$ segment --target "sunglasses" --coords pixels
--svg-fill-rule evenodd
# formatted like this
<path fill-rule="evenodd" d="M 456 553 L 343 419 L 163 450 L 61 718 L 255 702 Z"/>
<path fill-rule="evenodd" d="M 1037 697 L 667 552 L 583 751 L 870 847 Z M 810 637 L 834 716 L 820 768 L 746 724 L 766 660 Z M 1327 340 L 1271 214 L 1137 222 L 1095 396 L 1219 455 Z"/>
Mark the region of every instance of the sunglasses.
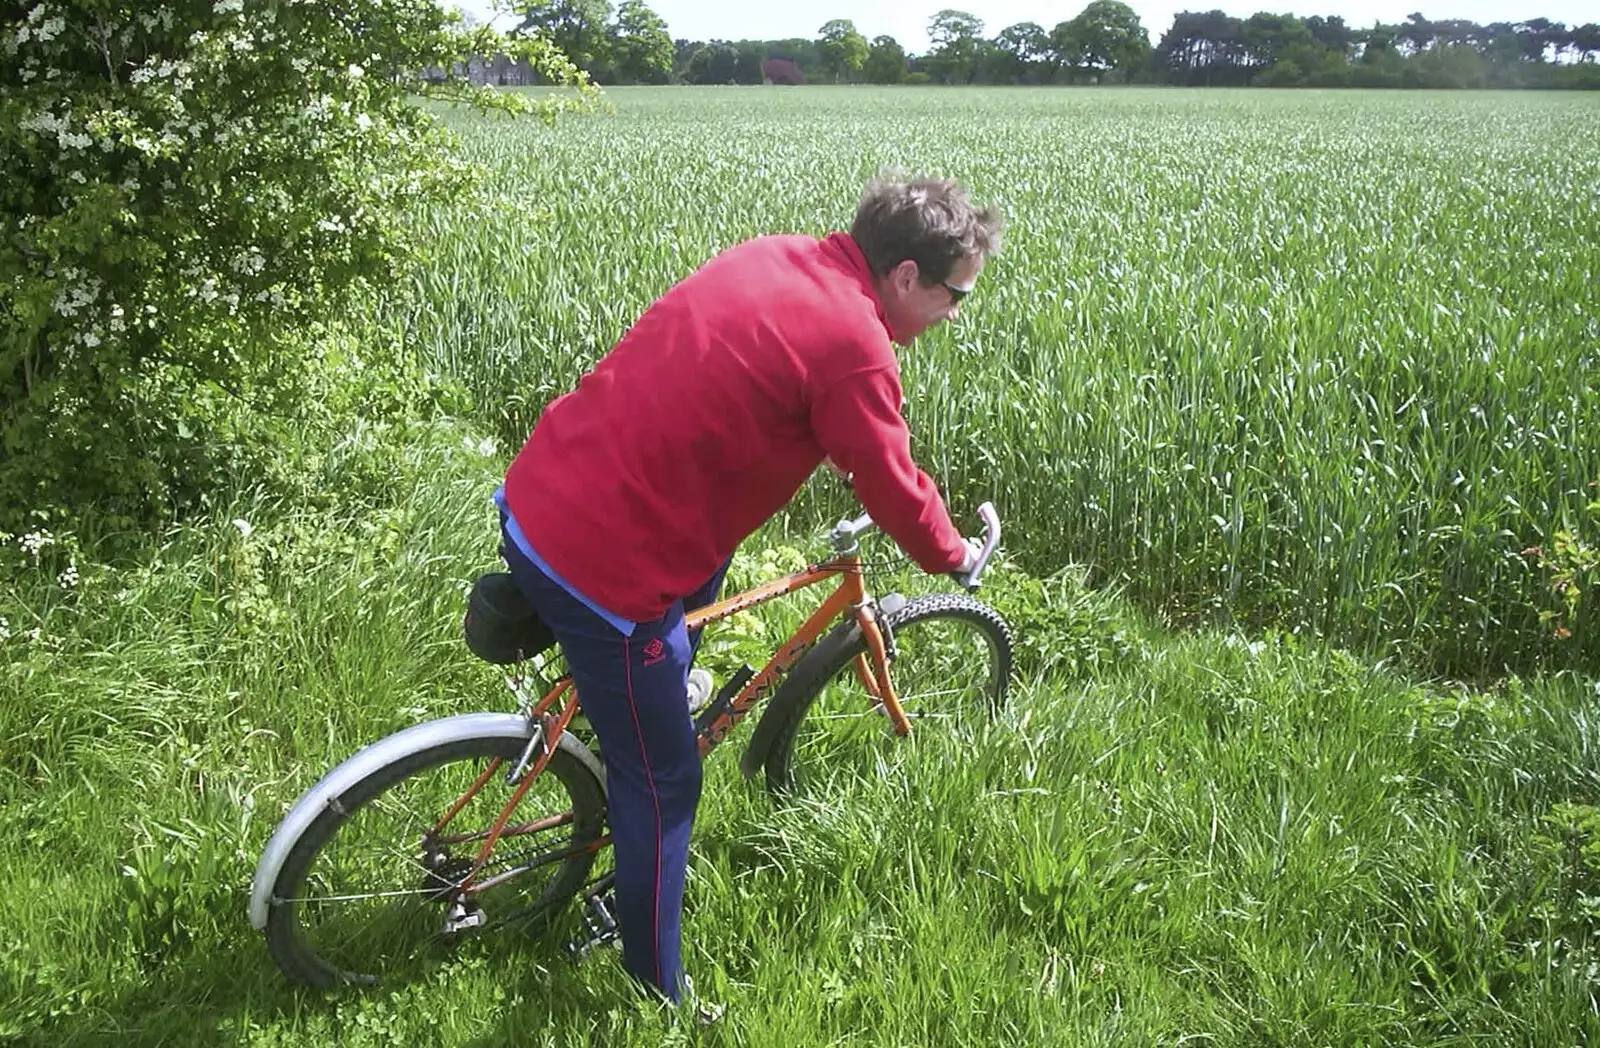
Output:
<path fill-rule="evenodd" d="M 953 304 L 959 303 L 972 292 L 973 287 L 968 287 L 964 288 L 953 285 L 945 281 L 940 281 L 941 285 L 949 292 Z"/>

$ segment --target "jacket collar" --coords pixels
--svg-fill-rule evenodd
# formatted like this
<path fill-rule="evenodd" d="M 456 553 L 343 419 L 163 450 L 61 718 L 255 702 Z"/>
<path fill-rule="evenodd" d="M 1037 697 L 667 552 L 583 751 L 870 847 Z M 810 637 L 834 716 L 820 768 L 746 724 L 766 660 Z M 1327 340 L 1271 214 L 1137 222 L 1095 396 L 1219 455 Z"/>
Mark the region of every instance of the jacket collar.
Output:
<path fill-rule="evenodd" d="M 895 341 L 895 335 L 878 292 L 875 279 L 860 248 L 849 233 L 840 231 L 829 234 L 823 242 L 839 256 L 849 270 L 857 276 L 864 293 L 872 304 L 877 317 L 891 341 Z"/>

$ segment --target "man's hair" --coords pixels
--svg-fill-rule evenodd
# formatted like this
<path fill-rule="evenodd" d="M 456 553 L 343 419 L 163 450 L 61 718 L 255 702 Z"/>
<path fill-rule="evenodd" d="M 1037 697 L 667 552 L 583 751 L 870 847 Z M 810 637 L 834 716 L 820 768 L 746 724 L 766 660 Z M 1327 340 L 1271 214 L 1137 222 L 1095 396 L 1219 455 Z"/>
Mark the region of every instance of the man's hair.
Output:
<path fill-rule="evenodd" d="M 907 258 L 917 264 L 922 282 L 932 284 L 947 280 L 957 262 L 964 257 L 995 254 L 1000 244 L 1001 217 L 997 209 L 974 207 L 962 186 L 953 180 L 899 180 L 880 176 L 869 182 L 863 194 L 850 231 L 875 276 L 883 276 Z"/>

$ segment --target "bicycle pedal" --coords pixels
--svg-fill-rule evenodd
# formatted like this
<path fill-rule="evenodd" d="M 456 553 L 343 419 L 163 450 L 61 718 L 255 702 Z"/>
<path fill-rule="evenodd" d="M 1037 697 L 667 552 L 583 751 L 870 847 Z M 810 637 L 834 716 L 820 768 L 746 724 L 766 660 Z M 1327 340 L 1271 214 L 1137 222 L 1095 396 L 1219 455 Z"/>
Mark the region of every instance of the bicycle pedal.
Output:
<path fill-rule="evenodd" d="M 595 948 L 618 941 L 620 937 L 620 929 L 615 916 L 614 876 L 610 875 L 595 883 L 597 887 L 584 895 L 582 913 L 587 938 L 573 940 L 567 944 L 567 950 L 574 960 L 580 960 Z"/>
<path fill-rule="evenodd" d="M 704 732 L 730 709 L 733 700 L 754 676 L 756 671 L 746 663 L 735 673 L 698 713 L 694 721 L 696 733 Z"/>
<path fill-rule="evenodd" d="M 455 934 L 476 927 L 482 926 L 487 920 L 482 908 L 476 902 L 459 900 L 452 904 L 444 922 L 444 934 Z"/>

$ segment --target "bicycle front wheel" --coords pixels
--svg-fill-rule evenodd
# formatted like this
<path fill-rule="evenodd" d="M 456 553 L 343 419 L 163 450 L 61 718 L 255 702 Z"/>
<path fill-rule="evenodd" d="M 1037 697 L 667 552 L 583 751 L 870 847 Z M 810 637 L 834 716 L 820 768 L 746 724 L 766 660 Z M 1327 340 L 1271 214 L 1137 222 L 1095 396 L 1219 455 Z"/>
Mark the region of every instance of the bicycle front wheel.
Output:
<path fill-rule="evenodd" d="M 583 886 L 603 831 L 605 804 L 603 787 L 591 769 L 560 746 L 515 810 L 475 883 L 495 882 L 463 899 L 457 887 L 466 877 L 490 829 L 516 787 L 505 780 L 526 744 L 522 739 L 496 736 L 456 740 L 397 760 L 359 781 L 316 819 L 293 846 L 276 881 L 265 931 L 270 954 L 291 979 L 319 987 L 397 979 L 447 958 L 462 940 L 508 923 L 535 924 L 547 919 Z"/>
<path fill-rule="evenodd" d="M 911 722 L 913 739 L 933 732 L 943 745 L 968 746 L 1007 699 L 1012 668 L 1012 644 L 1009 628 L 997 611 L 966 595 L 942 594 L 916 598 L 882 619 L 895 653 L 889 670 L 896 696 Z M 858 627 L 832 633 L 795 667 L 769 713 L 779 718 L 765 761 L 768 786 L 777 793 L 837 774 L 860 774 L 875 761 L 873 740 L 887 737 L 889 723 L 882 707 L 875 704 L 855 671 L 855 659 L 866 653 L 866 643 Z"/>

